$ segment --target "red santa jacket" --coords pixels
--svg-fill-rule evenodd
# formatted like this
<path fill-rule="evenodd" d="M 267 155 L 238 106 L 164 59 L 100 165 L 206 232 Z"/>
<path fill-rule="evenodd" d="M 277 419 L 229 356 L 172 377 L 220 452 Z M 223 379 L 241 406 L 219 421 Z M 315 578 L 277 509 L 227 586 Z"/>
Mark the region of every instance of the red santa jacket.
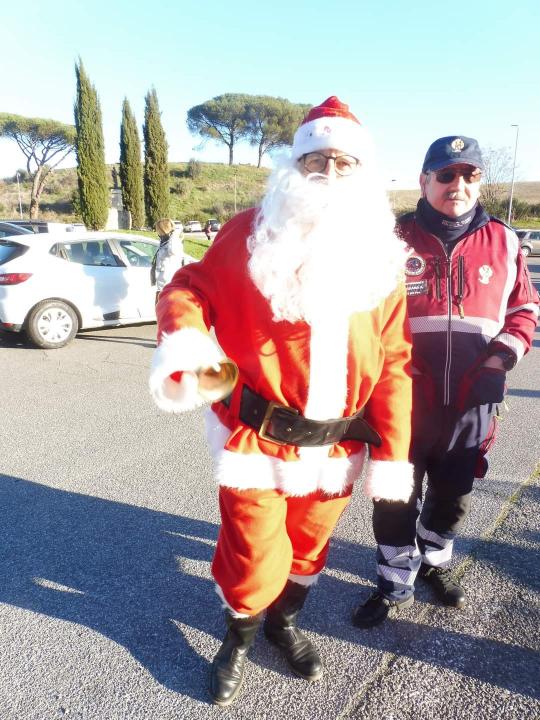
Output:
<path fill-rule="evenodd" d="M 501 348 L 512 351 L 518 360 L 529 350 L 538 315 L 538 294 L 533 288 L 516 234 L 502 222 L 487 215 L 479 205 L 468 232 L 455 246 L 449 256 L 441 241 L 422 227 L 414 212 L 404 216 L 397 222 L 401 235 L 412 249 L 406 268 L 406 282 L 410 323 L 413 336 L 413 370 L 419 390 L 428 401 L 437 405 L 454 405 L 459 409 L 501 400 L 493 395 L 503 391 L 504 377 L 497 379 L 501 372 L 480 368 L 491 351 Z"/>
<path fill-rule="evenodd" d="M 406 300 L 403 288 L 398 288 L 375 309 L 342 319 L 330 317 L 323 323 L 310 325 L 305 322 L 274 321 L 269 303 L 260 293 L 249 276 L 247 239 L 251 233 L 254 210 L 240 214 L 224 226 L 201 262 L 180 269 L 161 293 L 157 309 L 159 346 L 154 356 L 150 387 L 159 405 L 171 411 L 187 409 L 181 401 L 175 407 L 174 386 L 167 377 L 176 370 L 187 370 L 210 364 L 224 354 L 238 364 L 240 377 L 229 404 L 216 403 L 212 406 L 215 416 L 209 421 L 209 438 L 216 462 L 219 482 L 240 487 L 267 487 L 276 486 L 298 495 L 318 489 L 341 493 L 360 470 L 365 446 L 357 441 L 344 441 L 331 447 L 305 448 L 279 444 L 260 438 L 256 431 L 239 420 L 241 390 L 244 383 L 265 398 L 296 409 L 304 415 L 309 398 L 310 418 L 323 419 L 350 416 L 365 407 L 365 418 L 382 437 L 382 446 L 372 448 L 367 494 L 392 499 L 408 498 L 411 482 L 411 469 L 407 461 L 410 437 L 411 388 L 410 371 L 410 342 L 406 320 Z M 213 327 L 223 354 L 214 355 L 208 332 Z"/>

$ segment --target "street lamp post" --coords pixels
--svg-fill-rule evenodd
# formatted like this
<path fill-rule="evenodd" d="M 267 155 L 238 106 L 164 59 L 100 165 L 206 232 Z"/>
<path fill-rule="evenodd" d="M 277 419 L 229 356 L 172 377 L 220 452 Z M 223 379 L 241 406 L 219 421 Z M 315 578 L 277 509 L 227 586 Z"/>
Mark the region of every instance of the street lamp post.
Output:
<path fill-rule="evenodd" d="M 519 124 L 512 124 L 511 127 L 515 127 L 516 131 L 514 153 L 512 172 L 511 187 L 510 193 L 508 213 L 507 224 L 509 225 L 511 224 L 512 210 L 515 172 L 517 151 L 519 130 Z"/>
<path fill-rule="evenodd" d="M 392 187 L 391 185 L 392 191 L 392 210 L 395 211 L 395 208 L 396 194 L 394 182 L 395 184 L 396 180 L 394 177 L 392 180 L 391 178 Z"/>
<path fill-rule="evenodd" d="M 23 217 L 22 208 L 21 193 L 19 179 L 19 173 L 17 170 L 16 175 L 16 176 L 18 191 L 19 209 L 20 219 L 24 218 Z"/>

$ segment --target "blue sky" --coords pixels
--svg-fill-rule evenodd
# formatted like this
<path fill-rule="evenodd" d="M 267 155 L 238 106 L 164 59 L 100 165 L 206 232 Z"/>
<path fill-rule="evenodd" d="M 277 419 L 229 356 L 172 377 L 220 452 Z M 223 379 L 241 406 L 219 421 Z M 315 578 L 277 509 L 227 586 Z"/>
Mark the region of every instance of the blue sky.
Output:
<path fill-rule="evenodd" d="M 127 95 L 140 125 L 143 120 L 144 95 L 151 86 L 156 87 L 169 147 L 169 161 L 186 161 L 191 157 L 214 162 L 227 162 L 227 147 L 208 143 L 203 149 L 186 128 L 186 110 L 220 93 L 237 92 L 283 96 L 295 102 L 318 104 L 329 95 L 338 95 L 370 130 L 376 140 L 381 167 L 388 188 L 414 188 L 427 146 L 437 137 L 455 133 L 477 137 L 482 147 L 507 147 L 513 154 L 516 132 L 511 124 L 519 124 L 516 179 L 540 181 L 539 6 L 538 0 L 516 0 L 512 3 L 477 1 L 451 4 L 409 0 L 352 1 L 278 0 L 264 4 L 243 0 L 194 2 L 185 0 L 147 2 L 95 0 L 91 3 L 28 0 L 24 5 L 10 3 L 2 9 L 2 78 L 0 90 L 0 110 L 33 117 L 48 117 L 72 124 L 75 87 L 74 62 L 80 55 L 102 103 L 107 162 L 117 161 L 122 99 Z M 3 139 L 0 143 L 0 177 L 8 176 L 25 163 L 15 144 Z M 256 163 L 256 149 L 239 145 L 235 160 Z"/>

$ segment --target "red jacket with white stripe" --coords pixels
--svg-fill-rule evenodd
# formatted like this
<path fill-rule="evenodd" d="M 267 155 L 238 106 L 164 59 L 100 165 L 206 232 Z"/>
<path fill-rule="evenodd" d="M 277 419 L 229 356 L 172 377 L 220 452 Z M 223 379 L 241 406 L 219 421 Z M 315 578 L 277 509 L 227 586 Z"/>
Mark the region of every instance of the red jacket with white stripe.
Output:
<path fill-rule="evenodd" d="M 494 389 L 493 374 L 502 372 L 481 369 L 482 362 L 496 349 L 511 350 L 519 361 L 530 348 L 538 314 L 538 294 L 532 285 L 518 239 L 514 232 L 502 222 L 490 216 L 479 206 L 467 233 L 448 254 L 442 241 L 422 227 L 415 213 L 407 214 L 398 220 L 398 230 L 412 250 L 407 262 L 406 272 L 407 304 L 413 338 L 413 374 L 424 397 L 432 405 L 455 405 L 458 410 L 489 402 L 496 402 L 501 399 L 489 395 Z"/>

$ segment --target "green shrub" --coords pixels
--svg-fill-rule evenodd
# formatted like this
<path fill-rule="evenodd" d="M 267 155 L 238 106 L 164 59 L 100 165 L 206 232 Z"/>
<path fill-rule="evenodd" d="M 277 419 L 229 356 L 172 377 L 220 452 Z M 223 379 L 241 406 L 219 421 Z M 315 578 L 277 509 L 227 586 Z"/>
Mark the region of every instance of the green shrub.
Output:
<path fill-rule="evenodd" d="M 196 180 L 201 177 L 202 173 L 202 168 L 201 164 L 197 159 L 191 158 L 188 163 L 186 170 L 187 176 L 193 180 Z"/>

